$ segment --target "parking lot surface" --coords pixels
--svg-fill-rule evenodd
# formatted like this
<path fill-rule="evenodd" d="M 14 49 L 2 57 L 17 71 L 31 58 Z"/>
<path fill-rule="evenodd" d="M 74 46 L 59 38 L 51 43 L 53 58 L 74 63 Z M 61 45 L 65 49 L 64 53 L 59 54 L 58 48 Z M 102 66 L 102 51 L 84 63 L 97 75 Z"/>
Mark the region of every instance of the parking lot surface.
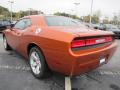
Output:
<path fill-rule="evenodd" d="M 21 56 L 14 51 L 5 51 L 3 47 L 2 39 L 2 35 L 0 35 L 0 90 L 64 90 L 64 76 L 61 75 L 56 73 L 51 74 L 48 78 L 40 80 L 37 79 L 31 74 L 29 66 L 26 60 Z M 75 90 L 120 90 L 120 40 L 117 40 L 118 44 L 117 52 L 115 53 L 113 57 L 109 63 L 91 72 L 87 73 L 86 74 L 71 78 L 72 84 L 72 89 Z"/>

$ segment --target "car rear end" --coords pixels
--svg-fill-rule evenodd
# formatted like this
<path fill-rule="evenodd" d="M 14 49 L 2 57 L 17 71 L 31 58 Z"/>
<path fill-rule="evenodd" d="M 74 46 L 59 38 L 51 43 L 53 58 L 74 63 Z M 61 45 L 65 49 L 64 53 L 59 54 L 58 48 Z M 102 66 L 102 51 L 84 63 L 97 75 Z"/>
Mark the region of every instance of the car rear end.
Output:
<path fill-rule="evenodd" d="M 78 75 L 92 70 L 102 65 L 107 63 L 110 59 L 114 52 L 115 52 L 117 45 L 116 43 L 113 35 L 106 35 L 104 36 L 94 36 L 82 37 L 78 37 L 74 38 L 72 42 L 71 41 L 71 46 L 69 51 L 70 55 L 69 59 L 71 62 L 71 70 L 72 71 L 68 72 L 71 76 L 76 75 Z"/>
<path fill-rule="evenodd" d="M 54 43 L 50 43 L 49 47 L 50 46 L 54 46 L 51 50 L 50 49 L 46 56 L 49 55 L 49 57 L 47 57 L 49 64 L 48 66 L 53 70 L 64 74 L 67 75 L 73 76 L 74 75 L 79 75 L 86 72 L 90 71 L 108 62 L 111 57 L 115 51 L 117 46 L 117 45 L 114 38 L 114 34 L 111 32 L 104 31 L 91 29 L 88 28 L 75 21 L 75 20 L 64 17 L 54 16 L 50 16 L 52 17 L 46 17 L 47 24 L 49 28 L 49 32 L 51 31 L 53 35 L 51 35 L 53 39 L 53 40 L 57 40 L 55 44 L 55 46 Z M 53 30 L 54 32 L 56 34 L 53 34 Z M 57 50 L 58 51 L 53 51 L 53 50 Z"/>

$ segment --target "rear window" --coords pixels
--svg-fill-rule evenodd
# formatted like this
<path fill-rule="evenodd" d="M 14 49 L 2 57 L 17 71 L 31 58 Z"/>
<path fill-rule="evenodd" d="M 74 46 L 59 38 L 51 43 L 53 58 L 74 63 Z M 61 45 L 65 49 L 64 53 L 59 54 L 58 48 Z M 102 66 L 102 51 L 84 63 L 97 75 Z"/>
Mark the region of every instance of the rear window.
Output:
<path fill-rule="evenodd" d="M 59 16 L 46 16 L 45 18 L 48 26 L 79 26 L 80 25 L 80 21 L 79 23 L 78 21 L 67 17 Z"/>

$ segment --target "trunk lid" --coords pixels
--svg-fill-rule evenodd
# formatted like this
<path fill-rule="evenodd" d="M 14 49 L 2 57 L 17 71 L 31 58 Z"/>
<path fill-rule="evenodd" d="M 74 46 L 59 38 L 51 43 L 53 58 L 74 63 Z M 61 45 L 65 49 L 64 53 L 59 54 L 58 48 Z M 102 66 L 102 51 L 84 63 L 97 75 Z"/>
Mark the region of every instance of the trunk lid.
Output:
<path fill-rule="evenodd" d="M 53 28 L 53 26 L 48 29 L 50 29 L 59 31 L 67 33 L 70 33 L 77 36 L 78 37 L 83 37 L 96 36 L 102 36 L 111 35 L 115 35 L 111 32 L 98 30 L 96 29 L 90 29 L 86 27 L 72 26 L 54 26 Z"/>

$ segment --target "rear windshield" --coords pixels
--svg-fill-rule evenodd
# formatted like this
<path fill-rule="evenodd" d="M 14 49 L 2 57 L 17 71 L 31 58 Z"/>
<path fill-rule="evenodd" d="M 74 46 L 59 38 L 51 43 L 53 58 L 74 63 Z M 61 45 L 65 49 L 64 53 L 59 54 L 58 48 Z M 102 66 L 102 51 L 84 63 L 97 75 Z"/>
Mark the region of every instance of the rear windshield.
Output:
<path fill-rule="evenodd" d="M 60 16 L 46 16 L 45 18 L 48 26 L 78 26 L 82 25 L 80 22 L 74 19 L 66 17 Z"/>

